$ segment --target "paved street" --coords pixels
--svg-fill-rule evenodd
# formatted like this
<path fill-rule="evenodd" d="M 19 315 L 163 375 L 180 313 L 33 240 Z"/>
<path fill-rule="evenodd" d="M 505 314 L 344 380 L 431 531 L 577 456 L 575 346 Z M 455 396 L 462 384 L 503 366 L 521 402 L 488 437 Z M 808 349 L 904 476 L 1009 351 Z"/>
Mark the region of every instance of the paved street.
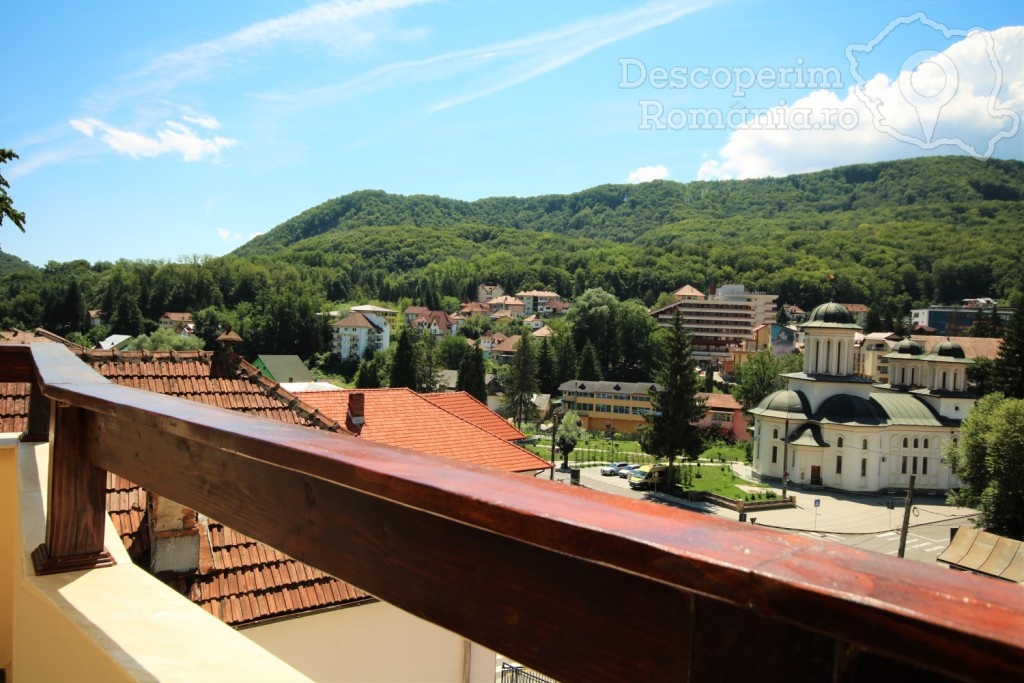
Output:
<path fill-rule="evenodd" d="M 752 518 L 758 526 L 767 526 L 811 537 L 830 540 L 871 551 L 897 556 L 904 509 L 904 496 L 861 496 L 821 490 L 809 491 L 796 488 L 789 491 L 789 495 L 796 495 L 796 508 L 752 512 L 748 514 L 748 523 Z M 906 559 L 930 563 L 949 545 L 951 528 L 970 524 L 970 519 L 978 514 L 977 510 L 946 505 L 943 497 L 935 495 L 916 498 L 913 504 L 905 553 Z M 614 476 L 601 476 L 597 466 L 581 469 L 581 484 L 588 488 L 698 511 L 738 521 L 738 512 L 710 504 L 687 502 L 649 492 L 630 490 L 627 480 Z M 734 464 L 733 468 L 740 477 L 750 478 L 750 466 Z M 555 479 L 568 483 L 570 474 L 556 471 Z M 891 499 L 895 509 L 889 510 L 885 504 Z"/>

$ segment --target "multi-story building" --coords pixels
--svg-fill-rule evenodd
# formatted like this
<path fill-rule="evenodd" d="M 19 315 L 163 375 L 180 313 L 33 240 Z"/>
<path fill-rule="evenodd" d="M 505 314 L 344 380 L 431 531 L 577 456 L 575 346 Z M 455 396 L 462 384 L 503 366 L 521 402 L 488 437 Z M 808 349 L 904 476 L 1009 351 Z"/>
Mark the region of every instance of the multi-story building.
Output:
<path fill-rule="evenodd" d="M 546 317 L 555 314 L 556 310 L 561 310 L 560 307 L 552 307 L 551 304 L 562 302 L 561 296 L 555 292 L 547 291 L 532 290 L 517 292 L 516 297 L 524 303 L 524 315 L 529 316 L 535 314 L 542 317 Z"/>
<path fill-rule="evenodd" d="M 386 320 L 373 314 L 363 313 L 351 313 L 350 315 L 331 324 L 334 351 L 343 359 L 362 358 L 366 352 L 368 348 L 376 351 L 388 348 L 390 341 L 390 326 Z"/>
<path fill-rule="evenodd" d="M 983 319 L 990 319 L 992 312 L 992 306 L 986 307 L 976 305 L 966 305 L 962 306 L 937 306 L 921 309 L 911 309 L 911 328 L 916 328 L 920 326 L 934 330 L 933 334 L 946 335 L 963 335 L 975 322 L 979 317 Z M 1009 321 L 1013 309 L 1009 307 L 997 307 L 996 311 L 1001 323 L 1005 325 Z M 966 300 L 970 302 L 979 300 Z"/>
<path fill-rule="evenodd" d="M 620 433 L 635 433 L 639 425 L 644 424 L 644 417 L 651 409 L 650 389 L 655 384 L 646 382 L 587 381 L 572 380 L 559 385 L 566 407 L 576 412 L 582 421 L 582 428 L 586 430 L 605 431 L 612 429 Z"/>
<path fill-rule="evenodd" d="M 775 317 L 775 302 L 777 295 L 763 293 L 746 292 L 743 285 L 725 285 L 718 289 L 713 288 L 707 296 L 692 286 L 686 285 L 673 293 L 676 302 L 650 312 L 662 327 L 671 327 L 674 314 L 678 310 L 692 337 L 694 359 L 723 361 L 729 358 L 731 346 L 740 346 L 751 337 L 755 329 L 762 324 L 771 324 Z"/>

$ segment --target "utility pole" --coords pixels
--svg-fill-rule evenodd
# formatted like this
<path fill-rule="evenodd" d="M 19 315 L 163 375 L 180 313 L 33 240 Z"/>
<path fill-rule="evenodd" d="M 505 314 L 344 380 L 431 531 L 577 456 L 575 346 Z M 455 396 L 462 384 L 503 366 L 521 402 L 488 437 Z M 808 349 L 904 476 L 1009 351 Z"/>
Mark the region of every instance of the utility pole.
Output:
<path fill-rule="evenodd" d="M 904 556 L 910 516 L 913 500 L 916 475 L 910 475 L 909 483 L 906 495 L 904 515 L 903 520 L 898 551 L 898 557 L 903 558 Z"/>

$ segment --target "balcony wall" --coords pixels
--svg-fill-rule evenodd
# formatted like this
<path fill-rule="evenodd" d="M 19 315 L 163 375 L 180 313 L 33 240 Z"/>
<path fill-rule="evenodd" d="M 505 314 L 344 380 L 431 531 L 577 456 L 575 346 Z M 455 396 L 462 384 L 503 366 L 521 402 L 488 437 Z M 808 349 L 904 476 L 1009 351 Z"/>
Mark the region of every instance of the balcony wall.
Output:
<path fill-rule="evenodd" d="M 305 681 L 309 679 L 132 564 L 109 520 L 106 524 L 105 545 L 118 563 L 111 567 L 36 577 L 30 553 L 44 540 L 48 444 L 20 444 L 15 434 L 0 437 L 0 611 L 0 662 L 11 682 L 58 681 L 80 682 L 241 680 L 252 681 Z"/>

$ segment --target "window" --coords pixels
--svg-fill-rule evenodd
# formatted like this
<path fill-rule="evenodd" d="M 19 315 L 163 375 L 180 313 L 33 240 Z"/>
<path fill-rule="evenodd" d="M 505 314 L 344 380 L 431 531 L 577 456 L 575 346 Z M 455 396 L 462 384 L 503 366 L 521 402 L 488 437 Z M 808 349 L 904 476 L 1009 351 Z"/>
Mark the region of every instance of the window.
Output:
<path fill-rule="evenodd" d="M 919 440 L 918 438 L 914 438 L 913 443 L 913 447 L 914 449 L 918 449 L 919 445 Z"/>
<path fill-rule="evenodd" d="M 923 441 L 923 447 L 926 451 L 929 447 L 929 439 L 925 438 Z"/>
<path fill-rule="evenodd" d="M 778 439 L 779 437 L 779 431 L 776 427 L 773 431 L 772 438 L 774 439 Z"/>
<path fill-rule="evenodd" d="M 732 413 L 712 412 L 711 415 L 712 422 L 724 423 L 728 423 L 732 421 Z"/>
<path fill-rule="evenodd" d="M 928 458 L 923 456 L 922 461 L 922 472 L 923 476 L 928 474 Z"/>
<path fill-rule="evenodd" d="M 907 472 L 907 460 L 908 460 L 907 456 L 903 456 L 902 459 L 901 470 L 901 474 L 906 474 Z"/>
<path fill-rule="evenodd" d="M 902 446 L 905 450 L 909 447 L 909 442 L 908 438 L 904 437 L 902 441 Z"/>
<path fill-rule="evenodd" d="M 868 441 L 867 439 L 863 439 L 862 442 L 862 450 L 867 450 L 868 446 Z"/>
<path fill-rule="evenodd" d="M 617 414 L 629 414 L 629 407 L 621 405 L 614 405 L 613 408 L 613 412 Z"/>
<path fill-rule="evenodd" d="M 839 436 L 837 440 L 837 446 L 838 448 L 842 448 L 844 444 L 844 440 L 842 436 Z"/>
<path fill-rule="evenodd" d="M 861 459 L 861 464 L 860 473 L 861 477 L 866 477 L 867 461 L 866 457 Z"/>
<path fill-rule="evenodd" d="M 596 412 L 611 413 L 611 406 L 606 404 L 597 404 L 595 407 Z"/>
<path fill-rule="evenodd" d="M 918 457 L 914 456 L 912 460 L 912 474 L 917 474 L 918 470 Z"/>
<path fill-rule="evenodd" d="M 837 456 L 836 461 L 836 474 L 841 474 L 842 472 L 842 456 Z"/>
<path fill-rule="evenodd" d="M 771 462 L 773 463 L 777 463 L 778 447 L 773 445 L 772 450 L 772 455 Z"/>

